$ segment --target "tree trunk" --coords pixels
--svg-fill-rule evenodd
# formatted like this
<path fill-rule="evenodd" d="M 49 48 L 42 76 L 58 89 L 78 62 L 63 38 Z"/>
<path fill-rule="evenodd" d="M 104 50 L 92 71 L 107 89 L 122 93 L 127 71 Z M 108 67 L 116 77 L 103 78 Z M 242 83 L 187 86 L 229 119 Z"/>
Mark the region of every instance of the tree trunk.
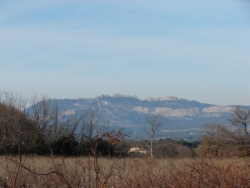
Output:
<path fill-rule="evenodd" d="M 152 159 L 153 157 L 153 139 L 151 139 L 150 148 L 150 153 Z"/>

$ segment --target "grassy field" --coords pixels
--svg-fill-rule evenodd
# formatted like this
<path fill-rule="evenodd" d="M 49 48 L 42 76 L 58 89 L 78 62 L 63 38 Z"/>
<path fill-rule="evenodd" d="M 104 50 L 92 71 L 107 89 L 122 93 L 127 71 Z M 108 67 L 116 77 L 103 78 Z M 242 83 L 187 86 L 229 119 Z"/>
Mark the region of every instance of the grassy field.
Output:
<path fill-rule="evenodd" d="M 71 158 L 55 157 L 23 156 L 21 162 L 19 157 L 7 156 L 2 156 L 0 159 L 0 177 L 1 187 L 84 187 L 88 188 L 95 187 L 136 187 L 140 188 L 149 187 L 153 188 L 162 187 L 226 187 L 250 187 L 250 159 L 246 158 L 216 159 L 187 159 L 162 159 L 140 158 L 104 158 L 82 157 Z"/>

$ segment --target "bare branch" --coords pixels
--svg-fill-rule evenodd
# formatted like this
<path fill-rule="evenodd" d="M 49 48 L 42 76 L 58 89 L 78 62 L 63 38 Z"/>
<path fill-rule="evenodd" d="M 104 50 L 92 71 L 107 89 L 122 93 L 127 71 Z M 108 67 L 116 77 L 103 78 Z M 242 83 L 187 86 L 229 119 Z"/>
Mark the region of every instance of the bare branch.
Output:
<path fill-rule="evenodd" d="M 155 140 L 155 139 L 157 132 L 161 130 L 162 126 L 164 126 L 168 121 L 165 117 L 159 114 L 151 114 L 145 118 L 148 124 L 147 126 L 144 126 L 144 130 L 147 135 L 148 133 L 148 135 L 150 139 L 150 150 L 151 158 L 153 158 L 153 143 Z"/>

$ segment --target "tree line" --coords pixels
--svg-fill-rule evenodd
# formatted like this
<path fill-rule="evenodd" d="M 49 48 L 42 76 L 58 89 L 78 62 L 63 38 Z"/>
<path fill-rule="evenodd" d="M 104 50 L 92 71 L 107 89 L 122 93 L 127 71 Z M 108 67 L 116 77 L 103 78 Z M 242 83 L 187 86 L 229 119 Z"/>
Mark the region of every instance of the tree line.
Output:
<path fill-rule="evenodd" d="M 0 154 L 23 154 L 34 153 L 42 155 L 54 154 L 59 155 L 92 155 L 109 156 L 120 155 L 123 153 L 119 149 L 120 144 L 124 139 L 125 135 L 122 130 L 109 130 L 107 125 L 101 122 L 100 119 L 94 110 L 86 110 L 84 113 L 80 114 L 76 112 L 71 115 L 67 116 L 59 113 L 58 105 L 46 96 L 39 97 L 35 94 L 31 100 L 31 107 L 29 111 L 27 111 L 27 101 L 23 100 L 20 95 L 10 92 L 0 92 Z"/>
<path fill-rule="evenodd" d="M 153 114 L 146 117 L 147 124 L 142 128 L 148 136 L 146 139 L 132 142 L 125 140 L 126 135 L 123 130 L 112 130 L 108 129 L 108 124 L 100 121 L 100 117 L 95 110 L 90 109 L 82 113 L 75 112 L 70 115 L 66 115 L 60 112 L 57 103 L 45 96 L 40 96 L 34 95 L 31 100 L 29 111 L 27 111 L 27 101 L 23 100 L 20 95 L 10 92 L 0 92 L 0 154 L 26 154 L 35 153 L 41 155 L 66 155 L 70 156 L 83 155 L 106 156 L 127 156 L 129 147 L 138 146 L 148 151 L 149 156 L 163 157 L 190 156 L 213 157 L 250 156 L 250 136 L 248 128 L 250 121 L 250 110 L 242 107 L 236 107 L 233 112 L 228 124 L 216 123 L 209 123 L 204 126 L 204 133 L 201 141 L 191 143 L 183 140 L 177 141 L 165 139 L 156 140 L 156 137 L 168 120 L 158 114 Z"/>

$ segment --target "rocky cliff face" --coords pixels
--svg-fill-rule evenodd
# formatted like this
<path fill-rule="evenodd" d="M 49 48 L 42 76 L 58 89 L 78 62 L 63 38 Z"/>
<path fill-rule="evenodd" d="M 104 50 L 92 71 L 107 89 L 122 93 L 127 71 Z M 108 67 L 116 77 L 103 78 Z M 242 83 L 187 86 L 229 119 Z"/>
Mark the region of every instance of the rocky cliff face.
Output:
<path fill-rule="evenodd" d="M 169 119 L 169 122 L 166 126 L 164 132 L 168 134 L 169 137 L 180 138 L 192 137 L 201 133 L 201 127 L 204 123 L 213 122 L 220 122 L 227 123 L 227 119 L 231 116 L 234 108 L 233 106 L 219 106 L 210 104 L 206 104 L 195 101 L 191 101 L 183 99 L 179 99 L 176 97 L 154 98 L 149 98 L 142 100 L 135 96 L 129 96 L 118 94 L 112 96 L 104 95 L 93 98 L 66 99 L 62 100 L 62 99 L 55 100 L 58 104 L 61 114 L 66 115 L 71 115 L 75 113 L 81 113 L 90 109 L 95 109 L 101 116 L 103 121 L 108 122 L 110 126 L 119 127 L 123 127 L 129 131 L 134 132 L 134 135 L 138 134 L 142 132 L 142 128 L 146 123 L 145 116 L 153 113 L 157 113 Z M 250 109 L 250 106 L 246 107 Z"/>

